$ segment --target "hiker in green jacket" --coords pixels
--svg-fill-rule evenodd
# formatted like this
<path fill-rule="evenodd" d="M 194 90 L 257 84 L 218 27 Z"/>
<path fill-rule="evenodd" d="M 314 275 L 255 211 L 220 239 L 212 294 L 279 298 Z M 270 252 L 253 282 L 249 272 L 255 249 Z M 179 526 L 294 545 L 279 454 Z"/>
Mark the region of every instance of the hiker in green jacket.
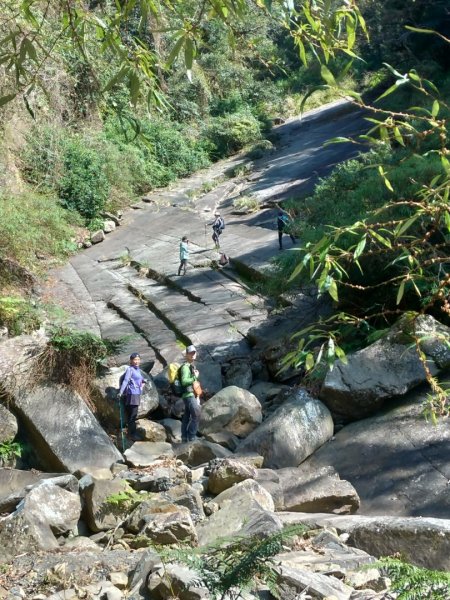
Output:
<path fill-rule="evenodd" d="M 184 403 L 184 413 L 182 419 L 181 434 L 182 432 L 182 442 L 195 441 L 201 413 L 200 400 L 201 389 L 198 381 L 199 373 L 194 364 L 196 357 L 196 350 L 195 346 L 191 345 L 186 348 L 185 358 L 186 360 L 180 368 L 180 381 L 182 388 L 182 396 Z"/>

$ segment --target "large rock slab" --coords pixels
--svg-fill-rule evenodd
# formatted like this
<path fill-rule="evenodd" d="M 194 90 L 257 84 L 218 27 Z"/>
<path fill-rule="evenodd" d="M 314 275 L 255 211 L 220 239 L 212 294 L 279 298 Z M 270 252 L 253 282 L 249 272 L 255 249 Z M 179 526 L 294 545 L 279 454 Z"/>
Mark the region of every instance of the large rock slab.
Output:
<path fill-rule="evenodd" d="M 24 498 L 28 489 L 40 481 L 47 478 L 52 477 L 52 475 L 44 473 L 39 473 L 32 471 L 4 468 L 0 468 L 0 513 L 9 512 L 15 509 L 20 500 Z"/>
<path fill-rule="evenodd" d="M 328 440 L 333 434 L 333 422 L 330 412 L 322 402 L 310 396 L 306 390 L 299 389 L 292 391 L 287 400 L 265 421 L 244 440 L 237 448 L 237 452 L 245 452 L 252 451 L 256 452 L 264 457 L 264 466 L 275 469 L 292 466 L 297 466 Z"/>
<path fill-rule="evenodd" d="M 218 461 L 213 461 L 213 464 L 210 469 L 208 480 L 208 489 L 212 494 L 216 495 L 233 486 L 238 483 L 247 479 L 256 477 L 257 471 L 255 467 L 246 464 L 231 458 Z"/>
<path fill-rule="evenodd" d="M 305 512 L 326 512 L 340 514 L 353 513 L 358 510 L 360 503 L 358 495 L 352 485 L 347 481 L 340 479 L 338 474 L 330 467 L 324 467 L 317 469 L 302 465 L 298 468 L 287 468 L 278 470 L 279 483 L 283 493 L 283 510 Z"/>
<path fill-rule="evenodd" d="M 230 386 L 223 389 L 215 395 L 203 405 L 199 429 L 201 433 L 205 434 L 217 432 L 224 429 L 240 437 L 244 437 L 254 430 L 262 420 L 261 405 L 255 396 L 246 390 L 234 386 Z"/>
<path fill-rule="evenodd" d="M 427 358 L 427 367 L 433 376 L 450 365 L 450 329 L 441 324 L 429 315 L 406 315 L 392 328 L 386 336 L 368 347 L 348 356 L 346 365 L 339 361 L 335 364 L 333 370 L 328 372 L 320 393 L 320 397 L 334 414 L 346 420 L 360 419 L 369 416 L 381 408 L 385 401 L 405 394 L 410 390 L 426 380 L 425 368 L 419 357 L 414 340 L 419 338 L 421 348 Z"/>
<path fill-rule="evenodd" d="M 18 555 L 24 553 L 37 552 L 41 550 L 56 550 L 59 546 L 57 541 L 48 524 L 28 513 L 22 504 L 15 512 L 0 520 L 0 562 L 8 562 Z"/>
<path fill-rule="evenodd" d="M 288 600 L 294 600 L 301 597 L 305 591 L 308 593 L 309 597 L 321 599 L 332 598 L 338 600 L 349 600 L 354 590 L 335 577 L 331 576 L 327 576 L 298 568 L 294 569 L 286 566 L 275 567 L 278 577 L 278 585 L 282 593 L 282 597 Z"/>
<path fill-rule="evenodd" d="M 450 430 L 448 420 L 439 418 L 435 425 L 423 417 L 423 408 L 428 392 L 428 388 L 412 391 L 405 399 L 383 414 L 349 424 L 337 433 L 333 439 L 316 451 L 308 461 L 312 470 L 329 465 L 333 466 L 342 478 L 349 481 L 355 488 L 360 498 L 362 513 L 368 515 L 415 516 L 447 518 L 450 514 L 450 498 L 448 482 L 450 478 Z"/>
<path fill-rule="evenodd" d="M 224 458 L 232 456 L 232 452 L 228 450 L 221 445 L 203 440 L 196 440 L 195 442 L 183 443 L 174 447 L 175 456 L 188 466 L 192 468 L 199 466 L 217 458 Z"/>
<path fill-rule="evenodd" d="M 233 501 L 224 502 L 220 509 L 212 514 L 209 518 L 202 523 L 197 525 L 197 529 L 199 545 L 208 545 L 216 543 L 219 538 L 230 538 L 236 536 L 241 536 L 246 537 L 254 535 L 265 535 L 282 530 L 282 524 L 280 519 L 274 512 L 264 509 L 256 499 L 250 495 L 236 495 Z"/>
<path fill-rule="evenodd" d="M 28 493 L 23 501 L 23 508 L 26 513 L 37 521 L 44 521 L 55 535 L 60 535 L 75 529 L 79 520 L 81 512 L 81 502 L 79 494 L 67 490 L 55 484 L 52 479 L 42 481 L 37 485 Z"/>
<path fill-rule="evenodd" d="M 287 513 L 277 513 L 284 525 L 304 524 L 314 528 L 335 528 L 339 534 L 344 533 L 349 534 L 347 544 L 360 549 L 375 557 L 388 556 L 399 553 L 406 561 L 418 566 L 435 570 L 450 571 L 450 519 L 399 517 L 369 517 L 356 515 L 340 516 L 332 516 L 327 514 Z"/>
<path fill-rule="evenodd" d="M 14 397 L 12 401 L 15 410 L 21 418 L 28 436 L 42 463 L 50 470 L 74 473 L 78 471 L 85 472 L 94 472 L 100 469 L 108 469 L 116 462 L 122 460 L 122 456 L 100 425 L 80 395 L 62 386 L 52 385 L 50 386 L 39 386 L 29 392 L 23 392 Z"/>
<path fill-rule="evenodd" d="M 91 531 L 95 532 L 106 531 L 115 527 L 123 517 L 118 507 L 107 500 L 111 497 L 123 493 L 130 489 L 126 481 L 118 479 L 110 481 L 108 480 L 97 480 L 89 475 L 85 475 L 80 481 L 80 489 L 83 500 L 83 516 Z"/>
<path fill-rule="evenodd" d="M 133 467 L 146 467 L 151 465 L 159 458 L 163 456 L 170 458 L 174 455 L 171 444 L 164 442 L 143 442 L 135 442 L 131 447 L 125 451 L 125 457 L 128 464 Z"/>

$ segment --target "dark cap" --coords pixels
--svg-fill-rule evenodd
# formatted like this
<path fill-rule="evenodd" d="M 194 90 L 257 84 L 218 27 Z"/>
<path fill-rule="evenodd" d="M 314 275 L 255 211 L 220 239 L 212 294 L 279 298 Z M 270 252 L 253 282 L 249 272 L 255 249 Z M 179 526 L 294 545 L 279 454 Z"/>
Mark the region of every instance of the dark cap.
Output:
<path fill-rule="evenodd" d="M 133 352 L 130 356 L 130 360 L 134 360 L 132 359 L 139 357 L 140 359 L 140 354 L 136 352 Z"/>

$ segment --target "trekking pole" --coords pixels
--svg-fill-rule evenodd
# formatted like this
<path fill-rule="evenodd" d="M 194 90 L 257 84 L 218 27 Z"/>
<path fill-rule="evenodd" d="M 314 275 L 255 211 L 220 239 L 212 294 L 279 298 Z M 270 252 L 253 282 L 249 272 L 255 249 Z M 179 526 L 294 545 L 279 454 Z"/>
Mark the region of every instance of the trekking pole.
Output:
<path fill-rule="evenodd" d="M 121 399 L 119 396 L 118 400 L 119 404 L 120 424 L 120 430 L 122 446 L 122 452 L 125 452 L 126 448 L 125 447 L 125 441 L 123 427 L 124 423 L 123 414 L 123 408 Z"/>

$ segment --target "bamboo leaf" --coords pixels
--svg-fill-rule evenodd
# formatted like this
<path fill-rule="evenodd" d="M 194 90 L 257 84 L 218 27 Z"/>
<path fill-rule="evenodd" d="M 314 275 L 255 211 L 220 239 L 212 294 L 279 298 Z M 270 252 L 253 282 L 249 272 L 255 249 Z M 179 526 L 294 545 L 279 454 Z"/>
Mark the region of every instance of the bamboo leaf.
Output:
<path fill-rule="evenodd" d="M 439 113 L 440 105 L 438 101 L 436 100 L 434 100 L 432 107 L 431 113 L 434 118 L 437 117 L 438 113 Z"/>
<path fill-rule="evenodd" d="M 312 353 L 308 353 L 306 356 L 305 363 L 305 367 L 306 371 L 310 371 L 314 366 L 314 357 Z"/>
<path fill-rule="evenodd" d="M 337 302 L 339 301 L 337 284 L 335 280 L 333 279 L 332 279 L 328 289 L 328 292 L 332 298 L 334 300 Z"/>
<path fill-rule="evenodd" d="M 336 86 L 336 82 L 334 77 L 332 73 L 328 68 L 326 65 L 322 64 L 321 67 L 321 75 L 328 85 L 332 86 Z"/>
<path fill-rule="evenodd" d="M 367 236 L 365 234 L 364 237 L 359 241 L 358 245 L 357 245 L 353 255 L 354 259 L 357 259 L 362 253 L 366 245 L 367 240 Z"/>
<path fill-rule="evenodd" d="M 396 300 L 396 304 L 399 305 L 401 301 L 404 294 L 405 284 L 405 280 L 403 280 L 400 285 L 398 291 Z"/>
<path fill-rule="evenodd" d="M 171 51 L 166 63 L 169 68 L 173 63 L 179 54 L 185 40 L 185 36 L 181 35 L 178 39 Z"/>

